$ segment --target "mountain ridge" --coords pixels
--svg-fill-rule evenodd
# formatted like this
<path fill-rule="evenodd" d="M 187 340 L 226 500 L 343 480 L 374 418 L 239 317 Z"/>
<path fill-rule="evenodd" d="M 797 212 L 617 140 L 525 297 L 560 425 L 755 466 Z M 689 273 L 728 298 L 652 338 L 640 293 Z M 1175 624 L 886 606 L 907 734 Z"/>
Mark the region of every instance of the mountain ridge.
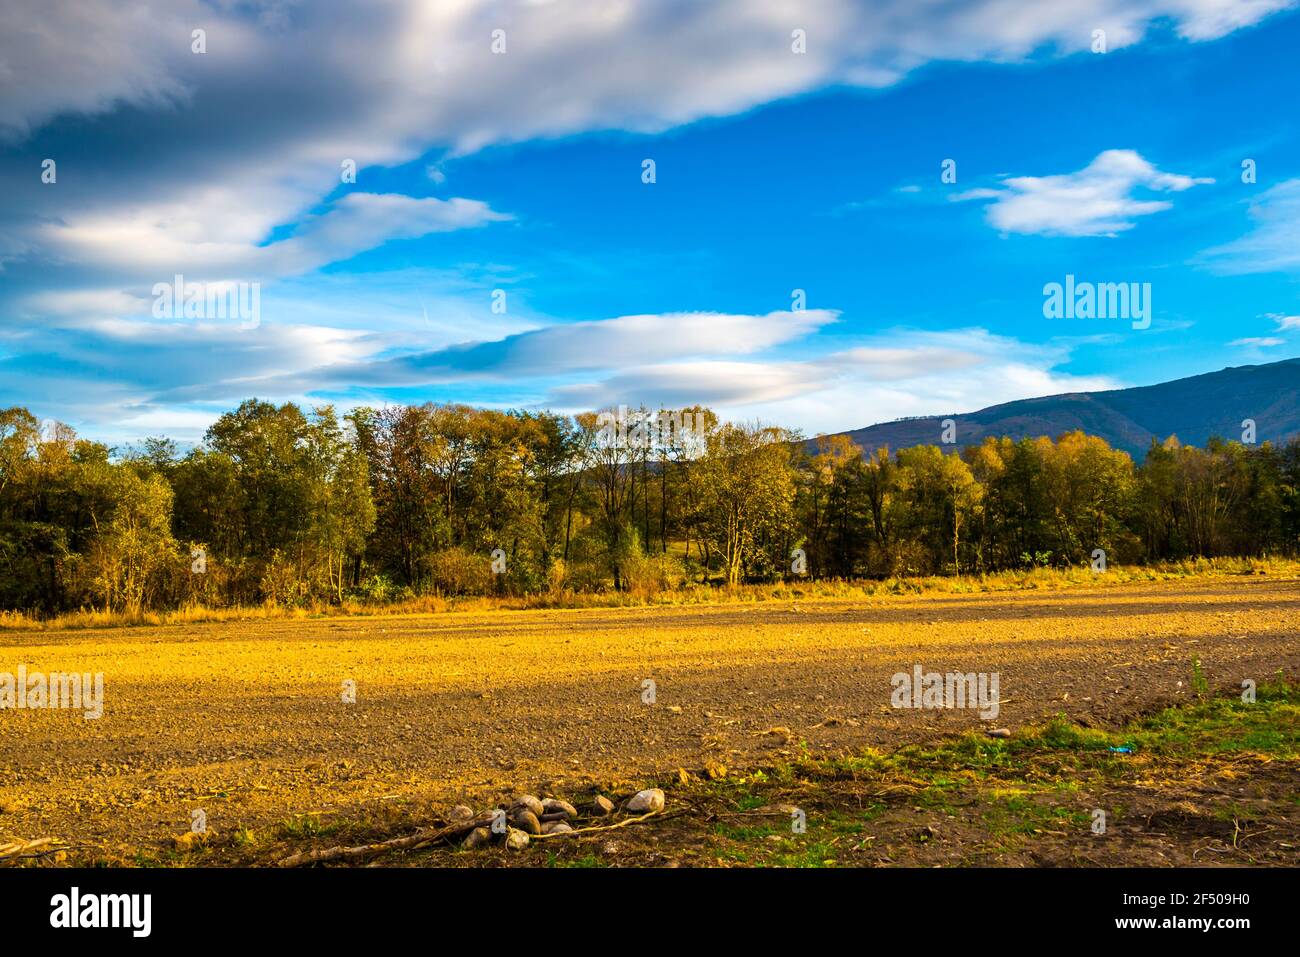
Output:
<path fill-rule="evenodd" d="M 1258 365 L 1236 366 L 1146 386 L 1088 392 L 1076 392 L 1009 401 L 967 413 L 908 418 L 817 437 L 847 436 L 868 454 L 884 446 L 892 450 L 923 444 L 940 444 L 945 419 L 955 420 L 957 448 L 980 443 L 987 437 L 1007 435 L 1013 438 L 1052 436 L 1078 429 L 1103 438 L 1141 460 L 1153 440 L 1161 441 L 1175 434 L 1182 443 L 1201 446 L 1212 436 L 1241 439 L 1244 419 L 1254 419 L 1257 442 L 1280 444 L 1300 434 L 1300 357 Z"/>

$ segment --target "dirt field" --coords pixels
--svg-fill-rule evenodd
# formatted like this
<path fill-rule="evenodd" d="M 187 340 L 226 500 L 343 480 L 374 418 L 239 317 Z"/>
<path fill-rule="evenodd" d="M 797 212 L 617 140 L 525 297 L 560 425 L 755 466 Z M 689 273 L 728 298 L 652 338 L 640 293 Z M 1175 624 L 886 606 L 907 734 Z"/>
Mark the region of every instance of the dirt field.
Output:
<path fill-rule="evenodd" d="M 385 803 L 488 806 L 504 792 L 564 793 L 672 779 L 678 770 L 722 764 L 733 770 L 796 757 L 837 755 L 862 747 L 937 741 L 956 731 L 993 726 L 1014 729 L 1062 712 L 1087 727 L 1106 728 L 1192 696 L 1195 658 L 1211 690 L 1300 671 L 1300 580 L 1242 576 L 1072 590 L 841 601 L 255 622 L 108 630 L 0 633 L 0 672 L 103 672 L 105 709 L 99 721 L 63 710 L 0 710 L 0 842 L 54 836 L 81 848 L 72 855 L 151 853 L 189 829 L 192 809 L 203 809 L 215 833 L 268 829 L 303 814 L 373 813 Z M 975 711 L 891 709 L 890 676 L 919 664 L 927 671 L 999 672 L 1002 704 L 996 721 L 982 722 Z M 346 681 L 355 682 L 356 703 L 342 701 Z M 654 682 L 654 704 L 643 703 L 646 678 Z"/>

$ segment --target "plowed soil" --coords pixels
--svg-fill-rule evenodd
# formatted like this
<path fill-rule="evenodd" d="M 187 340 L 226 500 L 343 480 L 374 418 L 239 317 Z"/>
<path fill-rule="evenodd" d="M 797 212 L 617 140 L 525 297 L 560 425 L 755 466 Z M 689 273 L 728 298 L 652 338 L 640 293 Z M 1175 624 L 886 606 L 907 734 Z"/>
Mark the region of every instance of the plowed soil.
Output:
<path fill-rule="evenodd" d="M 816 755 L 872 745 L 886 748 L 991 725 L 1010 729 L 1060 713 L 1094 728 L 1192 697 L 1194 658 L 1210 688 L 1234 688 L 1300 667 L 1300 580 L 1242 577 L 1048 591 L 831 601 L 270 621 L 120 629 L 0 633 L 0 672 L 103 672 L 106 704 L 99 721 L 63 710 L 0 710 L 0 842 L 51 836 L 84 848 L 158 848 L 190 829 L 191 811 L 202 808 L 215 832 L 268 828 L 301 814 L 354 812 L 391 800 L 485 806 L 502 792 L 575 792 L 595 781 L 650 782 L 715 762 L 737 769 L 801 752 Z M 998 672 L 1002 702 L 997 720 L 985 723 L 974 710 L 892 709 L 890 676 L 919 664 L 927 671 Z M 355 682 L 356 703 L 344 702 L 344 682 Z"/>

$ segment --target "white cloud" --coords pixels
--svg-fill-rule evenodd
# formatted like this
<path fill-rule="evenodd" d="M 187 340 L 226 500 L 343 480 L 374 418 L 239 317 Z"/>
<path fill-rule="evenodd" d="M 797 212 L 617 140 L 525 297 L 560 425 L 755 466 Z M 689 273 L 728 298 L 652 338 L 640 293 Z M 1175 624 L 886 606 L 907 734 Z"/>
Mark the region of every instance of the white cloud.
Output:
<path fill-rule="evenodd" d="M 25 299 L 25 305 L 34 314 L 56 317 L 82 317 L 90 319 L 111 318 L 124 315 L 139 315 L 148 314 L 152 303 L 143 296 L 112 288 L 87 289 L 39 291 Z"/>
<path fill-rule="evenodd" d="M 1294 272 L 1300 270 L 1300 178 L 1279 182 L 1250 203 L 1249 215 L 1254 224 L 1252 231 L 1239 239 L 1207 251 L 1200 259 L 1220 273 L 1241 274 L 1265 272 Z"/>
<path fill-rule="evenodd" d="M 706 312 L 626 316 L 606 320 L 553 325 L 495 343 L 475 344 L 419 360 L 424 364 L 503 374 L 544 374 L 594 368 L 614 368 L 685 356 L 753 354 L 804 337 L 835 321 L 838 314 L 830 310 L 775 311 L 764 315 L 743 315 Z"/>
<path fill-rule="evenodd" d="M 903 329 L 889 330 L 863 345 L 803 360 L 742 362 L 683 360 L 627 369 L 609 377 L 556 387 L 545 396 L 547 406 L 572 411 L 624 404 L 675 407 L 708 404 L 727 417 L 800 425 L 807 431 L 839 431 L 906 416 L 972 411 L 1005 401 L 1067 392 L 1119 388 L 1122 384 L 1108 376 L 1073 376 L 1056 370 L 1070 355 L 1064 347 L 1034 346 L 976 328 L 937 333 Z"/>
<path fill-rule="evenodd" d="M 415 198 L 394 194 L 347 193 L 325 212 L 305 219 L 291 237 L 260 246 L 272 223 L 251 216 L 225 224 L 219 236 L 213 236 L 187 213 L 187 206 L 153 205 L 140 207 L 125 215 L 89 214 L 40 227 L 48 249 L 64 263 L 95 264 L 151 284 L 180 272 L 195 281 L 235 277 L 246 280 L 296 275 L 345 259 L 390 240 L 416 238 L 427 234 L 475 227 L 510 218 L 492 210 L 484 203 L 466 199 Z"/>
<path fill-rule="evenodd" d="M 1270 14 L 1289 5 L 1270 0 L 1238 0 L 1232 3 L 1225 3 L 1218 0 L 1183 0 L 1178 6 L 1178 11 L 1175 15 L 1179 21 L 1178 33 L 1188 40 L 1205 40 L 1218 38 L 1243 27 L 1251 26 Z"/>
<path fill-rule="evenodd" d="M 799 310 L 750 315 L 709 312 L 624 316 L 605 320 L 554 324 L 493 340 L 463 343 L 425 352 L 407 352 L 319 369 L 305 368 L 299 375 L 287 377 L 276 385 L 284 390 L 330 386 L 387 387 L 439 384 L 455 381 L 527 381 L 614 369 L 641 369 L 660 363 L 755 354 L 809 336 L 838 318 L 832 310 Z"/>
<path fill-rule="evenodd" d="M 44 329 L 41 360 L 12 363 L 0 373 L 0 405 L 16 402 L 38 408 L 75 408 L 80 421 L 120 424 L 143 409 L 166 405 L 235 403 L 251 395 L 287 400 L 323 390 L 373 390 L 463 382 L 492 383 L 498 393 L 540 395 L 557 380 L 606 375 L 608 370 L 626 368 L 636 376 L 651 375 L 656 363 L 663 363 L 664 383 L 714 379 L 720 399 L 739 394 L 775 397 L 764 364 L 729 361 L 726 357 L 750 356 L 804 338 L 836 320 L 835 311 L 807 310 L 748 315 L 707 312 L 628 316 L 512 332 L 519 322 L 507 320 L 503 339 L 455 345 L 448 338 L 463 333 L 465 322 L 426 327 L 412 316 L 394 330 L 383 334 L 298 323 L 265 323 L 251 331 L 232 321 L 154 321 L 113 315 L 116 300 L 109 295 L 91 318 L 85 313 Z M 95 382 L 82 389 L 73 385 L 82 369 L 96 368 Z M 432 351 L 413 351 L 421 336 L 443 344 Z M 800 384 L 807 387 L 821 372 L 809 366 Z M 83 304 L 83 295 L 60 304 L 69 309 Z"/>
<path fill-rule="evenodd" d="M 976 353 L 965 349 L 946 347 L 939 345 L 918 345 L 909 348 L 873 347 L 859 347 L 836 353 L 823 362 L 830 370 L 868 375 L 876 381 L 902 381 L 949 370 L 958 370 L 979 364 L 982 358 Z"/>
<path fill-rule="evenodd" d="M 65 175 L 59 193 L 23 198 L 46 221 L 65 221 L 46 238 L 116 265 L 115 238 L 136 249 L 156 237 L 158 257 L 189 251 L 236 259 L 245 252 L 228 246 L 265 242 L 272 227 L 293 222 L 339 185 L 340 162 L 351 158 L 359 168 L 407 162 L 435 149 L 467 154 L 484 146 L 603 129 L 655 132 L 705 117 L 734 114 L 761 104 L 839 83 L 881 87 L 934 60 L 1015 61 L 1045 50 L 1066 54 L 1088 49 L 1093 27 L 1106 28 L 1111 49 L 1138 41 L 1155 21 L 1168 19 L 1187 40 L 1207 40 L 1258 21 L 1294 0 L 1054 0 L 1025 5 L 992 0 L 936 5 L 897 0 L 861 3 L 844 0 L 733 0 L 669 6 L 620 0 L 576 0 L 562 5 L 484 0 L 433 3 L 216 5 L 190 0 L 138 0 L 125 10 L 107 0 L 50 0 L 39 11 L 5 11 L 0 46 L 0 130 L 19 137 L 64 113 L 103 114 L 129 103 L 145 113 L 131 124 L 139 149 L 116 158 L 112 189 L 89 196 Z M 808 32 L 807 53 L 792 55 L 789 35 L 795 26 Z M 207 31 L 207 54 L 191 53 L 190 33 L 199 25 Z M 35 215 L 7 232 L 15 250 L 38 219 Z M 491 53 L 493 29 L 506 30 L 507 53 Z"/>
<path fill-rule="evenodd" d="M 1278 335 L 1244 337 L 1229 341 L 1228 346 L 1256 351 L 1286 345 L 1288 340 Z M 1300 331 L 1300 316 L 1290 315 L 1279 313 L 1267 313 L 1263 318 L 1272 320 L 1278 332 Z"/>
<path fill-rule="evenodd" d="M 1062 350 L 1035 347 L 979 329 L 965 329 L 943 334 L 944 348 L 967 355 L 960 368 L 934 361 L 938 335 L 902 330 L 891 333 L 888 339 L 913 356 L 901 363 L 911 371 L 906 377 L 889 378 L 850 370 L 820 378 L 817 387 L 776 402 L 762 402 L 726 407 L 727 415 L 783 423 L 798 422 L 809 433 L 841 431 L 904 417 L 968 412 L 1018 399 L 1072 392 L 1120 388 L 1123 384 L 1108 376 L 1075 376 L 1056 369 L 1069 355 Z"/>
<path fill-rule="evenodd" d="M 39 414 L 90 427 L 95 434 L 120 439 L 141 437 L 128 430 L 128 422 L 162 423 L 170 413 L 177 413 L 176 428 L 165 430 L 177 439 L 196 440 L 194 403 L 210 403 L 209 424 L 221 409 L 252 395 L 270 395 L 268 385 L 296 369 L 323 368 L 372 354 L 377 345 L 361 333 L 321 327 L 265 325 L 246 331 L 233 322 L 136 322 L 120 319 L 96 319 L 42 330 L 39 354 L 0 360 L 0 406 L 19 403 Z M 302 395 L 280 391 L 274 397 L 288 400 Z"/>
<path fill-rule="evenodd" d="M 815 367 L 798 363 L 699 361 L 639 367 L 598 381 L 556 387 L 547 396 L 547 404 L 559 409 L 576 410 L 615 408 L 620 405 L 675 408 L 699 404 L 714 407 L 731 408 L 783 400 L 821 388 L 821 373 Z"/>
<path fill-rule="evenodd" d="M 96 113 L 106 111 L 124 101 L 147 107 L 167 107 L 185 98 L 188 90 L 177 69 L 178 47 L 188 50 L 190 31 L 199 20 L 197 4 L 137 5 L 127 9 L 108 3 L 85 3 L 80 0 L 49 0 L 21 11 L 22 0 L 0 1 L 0 19 L 5 25 L 0 44 L 0 135 L 17 138 L 61 112 Z"/>
<path fill-rule="evenodd" d="M 333 76 L 329 90 L 342 101 L 352 83 L 371 96 L 365 135 L 355 139 L 379 151 L 400 148 L 404 139 L 426 129 L 466 150 L 494 142 L 608 126 L 656 129 L 704 116 L 726 114 L 834 81 L 881 87 L 934 60 L 1014 61 L 1046 47 L 1064 54 L 1088 49 L 1094 28 L 1104 28 L 1111 50 L 1138 42 L 1154 22 L 1167 18 L 1187 41 L 1209 40 L 1253 24 L 1292 4 L 1292 0 L 1040 0 L 1032 5 L 983 0 L 939 5 L 902 0 L 732 0 L 664 7 L 621 0 L 586 0 L 561 4 L 483 0 L 430 3 L 409 0 L 359 8 L 338 1 L 311 4 L 207 5 L 195 0 L 139 0 L 125 9 L 107 0 L 45 0 L 39 12 L 5 9 L 0 61 L 8 67 L 0 107 L 0 127 L 20 134 L 62 112 L 102 113 L 123 101 L 148 108 L 198 97 L 213 81 L 240 70 L 255 76 L 264 58 L 303 66 L 315 79 Z M 807 54 L 790 54 L 790 31 L 797 26 L 808 34 Z M 191 53 L 191 30 L 207 30 L 207 54 Z M 506 30 L 507 54 L 491 54 L 491 30 Z M 269 104 L 248 103 L 254 112 Z"/>
<path fill-rule="evenodd" d="M 1235 347 L 1245 347 L 1262 348 L 1273 347 L 1285 344 L 1285 340 L 1277 337 L 1247 337 L 1230 341 L 1227 345 Z"/>
<path fill-rule="evenodd" d="M 247 331 L 232 323 L 160 323 L 117 319 L 89 320 L 48 330 L 51 360 L 6 365 L 0 377 L 0 404 L 17 400 L 41 412 L 97 425 L 95 431 L 120 441 L 158 430 L 168 410 L 177 410 L 175 437 L 194 441 L 222 409 L 253 394 L 276 401 L 320 402 L 311 394 L 339 390 L 382 403 L 386 389 L 441 385 L 451 381 L 484 383 L 487 404 L 545 406 L 568 412 L 621 404 L 678 406 L 705 403 L 729 417 L 799 425 L 810 431 L 833 431 L 906 416 L 968 411 L 1019 398 L 1120 385 L 1108 377 L 1075 377 L 1056 370 L 1070 355 L 1064 346 L 1033 346 L 977 328 L 934 333 L 897 328 L 849 343 L 846 348 L 797 359 L 773 358 L 771 349 L 811 338 L 837 314 L 810 310 L 758 316 L 708 313 L 623 317 L 597 322 L 550 326 L 488 342 L 410 353 L 411 338 L 309 326 L 266 325 Z M 80 371 L 89 365 L 99 371 L 93 380 L 83 382 Z"/>
<path fill-rule="evenodd" d="M 1112 149 L 1100 153 L 1087 167 L 1073 173 L 1039 177 L 1022 176 L 1003 179 L 1001 189 L 975 189 L 953 196 L 953 200 L 994 199 L 985 212 L 990 224 L 1007 233 L 1071 236 L 1113 236 L 1134 226 L 1134 219 L 1168 209 L 1170 202 L 1135 198 L 1134 192 L 1139 189 L 1157 192 L 1179 192 L 1214 180 L 1162 172 L 1133 150 Z"/>

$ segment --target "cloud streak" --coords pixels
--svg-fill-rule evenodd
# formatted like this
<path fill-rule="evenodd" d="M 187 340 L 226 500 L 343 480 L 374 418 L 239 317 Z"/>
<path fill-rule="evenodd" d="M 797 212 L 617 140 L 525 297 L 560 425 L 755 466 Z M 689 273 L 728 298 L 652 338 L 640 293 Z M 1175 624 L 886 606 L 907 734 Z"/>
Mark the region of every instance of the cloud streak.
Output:
<path fill-rule="evenodd" d="M 975 189 L 953 196 L 954 201 L 991 200 L 985 211 L 989 223 L 1004 233 L 1077 237 L 1102 236 L 1113 237 L 1136 226 L 1136 219 L 1169 209 L 1172 203 L 1162 200 L 1138 199 L 1134 194 L 1138 189 L 1154 192 L 1183 192 L 1197 185 L 1214 183 L 1213 179 L 1162 172 L 1133 150 L 1113 149 L 1102 152 L 1086 167 L 1074 173 L 1038 177 L 1024 176 L 1005 178 L 998 189 Z"/>
<path fill-rule="evenodd" d="M 1250 232 L 1236 240 L 1209 250 L 1201 257 L 1201 261 L 1217 272 L 1224 274 L 1248 274 L 1268 272 L 1300 273 L 1300 179 L 1290 179 L 1270 188 L 1250 203 L 1249 214 L 1253 227 Z"/>
<path fill-rule="evenodd" d="M 51 253 L 64 263 L 89 263 L 114 269 L 118 274 L 148 280 L 180 272 L 197 281 L 238 277 L 247 280 L 277 278 L 301 274 L 348 258 L 392 240 L 419 238 L 429 234 L 477 227 L 511 218 L 493 211 L 483 202 L 465 199 L 414 198 L 395 194 L 351 193 L 343 196 L 325 212 L 304 218 L 291 237 L 260 245 L 254 237 L 207 239 L 176 209 L 149 208 L 127 218 L 101 215 L 75 218 L 42 227 L 40 233 Z"/>

